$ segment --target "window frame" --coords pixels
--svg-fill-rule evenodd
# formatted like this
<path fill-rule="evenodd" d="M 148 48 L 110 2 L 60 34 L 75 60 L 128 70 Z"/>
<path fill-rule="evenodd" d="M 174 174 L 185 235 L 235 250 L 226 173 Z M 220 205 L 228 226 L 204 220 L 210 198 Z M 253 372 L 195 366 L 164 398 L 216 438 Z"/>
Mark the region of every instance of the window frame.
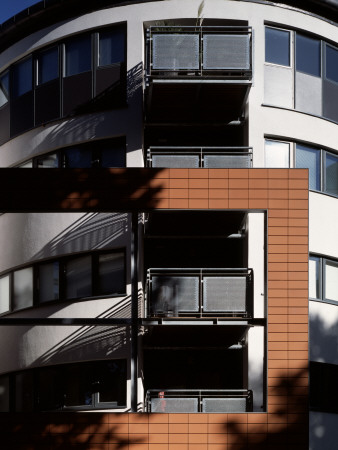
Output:
<path fill-rule="evenodd" d="M 264 51 L 265 49 L 264 58 L 264 63 L 268 65 L 276 66 L 281 67 L 292 69 L 294 66 L 294 34 L 293 30 L 277 26 L 271 25 L 267 23 L 265 24 L 264 25 Z M 269 28 L 275 30 L 289 33 L 289 65 L 282 64 L 273 62 L 270 62 L 266 60 L 266 29 Z"/>
<path fill-rule="evenodd" d="M 319 293 L 319 297 L 317 298 L 310 297 L 310 290 L 309 293 L 309 300 L 314 301 L 325 303 L 329 304 L 338 305 L 338 299 L 334 300 L 325 298 L 326 294 L 326 261 L 332 264 L 338 268 L 338 260 L 333 258 L 327 257 L 323 255 L 319 255 L 314 253 L 309 253 L 309 260 L 314 259 L 319 260 L 318 283 Z M 309 277 L 309 286 L 310 284 L 310 275 Z"/>
<path fill-rule="evenodd" d="M 127 270 L 126 247 L 120 247 L 118 248 L 101 250 L 93 252 L 83 252 L 76 255 L 70 255 L 34 263 L 33 265 L 29 265 L 1 274 L 0 279 L 9 276 L 9 303 L 10 307 L 8 311 L 0 313 L 1 316 L 14 312 L 21 311 L 36 307 L 63 302 L 68 302 L 92 300 L 127 296 Z M 91 294 L 87 296 L 71 297 L 66 297 L 66 276 L 65 269 L 68 262 L 77 258 L 88 257 L 90 258 L 91 270 Z M 124 290 L 120 292 L 101 294 L 99 290 L 99 276 L 97 264 L 100 256 L 108 254 L 121 254 L 123 259 L 123 279 L 121 285 L 123 284 Z M 59 298 L 45 301 L 40 301 L 40 287 L 39 270 L 41 266 L 56 262 L 59 264 Z M 32 304 L 18 309 L 14 309 L 14 272 L 31 268 L 32 272 Z"/>

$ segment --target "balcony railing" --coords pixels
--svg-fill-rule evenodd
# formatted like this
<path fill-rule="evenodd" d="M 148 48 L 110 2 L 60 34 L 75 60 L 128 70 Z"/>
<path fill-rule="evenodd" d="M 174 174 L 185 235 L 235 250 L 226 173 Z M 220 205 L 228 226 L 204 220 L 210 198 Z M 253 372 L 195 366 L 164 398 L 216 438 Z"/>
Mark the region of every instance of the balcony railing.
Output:
<path fill-rule="evenodd" d="M 148 317 L 195 317 L 228 316 L 252 317 L 253 313 L 253 273 L 252 269 L 153 269 L 148 269 L 147 278 L 147 311 Z"/>
<path fill-rule="evenodd" d="M 226 413 L 247 412 L 252 411 L 252 390 L 184 390 L 180 389 L 174 390 L 166 390 L 152 389 L 147 391 L 146 396 L 146 404 L 147 412 L 156 413 Z"/>
<path fill-rule="evenodd" d="M 188 27 L 174 26 L 162 26 L 160 27 L 148 27 L 147 32 L 147 77 L 162 77 L 168 76 L 203 77 L 239 78 L 248 79 L 252 77 L 252 27 L 224 27 L 192 26 Z"/>
<path fill-rule="evenodd" d="M 172 147 L 150 147 L 147 151 L 147 167 L 164 168 L 198 168 L 202 167 L 207 168 L 252 168 L 252 148 L 248 147 Z"/>

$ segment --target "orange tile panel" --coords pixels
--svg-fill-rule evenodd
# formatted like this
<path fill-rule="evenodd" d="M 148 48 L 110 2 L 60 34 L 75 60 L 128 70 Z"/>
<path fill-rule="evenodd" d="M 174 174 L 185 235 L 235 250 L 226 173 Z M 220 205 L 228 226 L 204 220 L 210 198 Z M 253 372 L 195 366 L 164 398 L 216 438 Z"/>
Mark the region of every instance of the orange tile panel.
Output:
<path fill-rule="evenodd" d="M 209 178 L 209 189 L 227 189 L 229 186 L 229 182 L 227 178 Z"/>
<path fill-rule="evenodd" d="M 149 443 L 149 450 L 169 450 L 169 448 L 168 444 L 158 443 Z M 121 450 L 121 446 L 120 449 L 118 450 Z"/>
<path fill-rule="evenodd" d="M 249 190 L 243 189 L 237 189 L 233 190 L 229 190 L 229 200 L 232 199 L 243 199 L 247 200 L 249 196 L 248 191 Z"/>
<path fill-rule="evenodd" d="M 207 199 L 199 199 L 189 198 L 189 208 L 192 209 L 208 209 L 209 204 Z"/>
<path fill-rule="evenodd" d="M 250 189 L 248 192 L 249 199 L 268 199 L 268 191 L 264 189 Z"/>
<path fill-rule="evenodd" d="M 169 198 L 172 199 L 188 199 L 189 194 L 189 190 L 187 189 L 170 189 L 169 194 Z"/>
<path fill-rule="evenodd" d="M 248 209 L 249 203 L 249 201 L 248 200 L 240 199 L 229 199 L 229 208 L 232 209 Z"/>
<path fill-rule="evenodd" d="M 308 200 L 308 191 L 292 190 L 291 190 L 289 195 L 289 199 L 295 200 L 293 199 L 302 200 Z"/>
<path fill-rule="evenodd" d="M 268 189 L 271 190 L 277 190 L 281 189 L 284 190 L 289 188 L 289 183 L 288 179 L 269 179 L 268 182 Z"/>
<path fill-rule="evenodd" d="M 230 177 L 229 180 L 229 191 L 234 191 L 239 189 L 240 190 L 245 190 L 248 194 L 249 184 L 249 180 L 246 178 L 234 178 Z"/>
<path fill-rule="evenodd" d="M 188 209 L 189 204 L 189 200 L 188 199 L 184 199 L 172 198 L 170 199 L 169 200 L 169 205 L 170 209 Z"/>
<path fill-rule="evenodd" d="M 288 255 L 284 253 L 284 254 L 279 253 L 275 253 L 273 254 L 269 253 L 268 256 L 268 268 L 271 262 L 272 263 L 280 263 L 287 262 L 288 260 Z M 281 247 L 285 247 L 285 245 L 281 245 Z M 269 242 L 270 244 L 270 240 L 269 238 Z M 273 242 L 272 245 L 274 245 Z"/>
<path fill-rule="evenodd" d="M 180 178 L 189 179 L 190 177 L 189 169 L 178 169 L 172 168 L 170 169 L 166 169 L 169 171 L 168 178 L 172 179 L 175 178 Z"/>
<path fill-rule="evenodd" d="M 178 414 L 169 414 L 168 417 L 169 420 L 167 421 L 170 423 L 189 423 L 189 415 L 187 414 L 182 414 L 176 413 Z"/>
<path fill-rule="evenodd" d="M 287 237 L 288 241 L 288 244 L 293 245 L 298 244 L 307 245 L 308 243 L 308 236 L 307 234 L 304 236 L 299 235 L 293 236 L 289 236 Z"/>
<path fill-rule="evenodd" d="M 231 179 L 244 179 L 244 180 L 248 179 L 250 170 L 248 169 L 229 169 L 229 183 Z"/>
<path fill-rule="evenodd" d="M 161 434 L 168 433 L 169 431 L 169 424 L 167 423 L 149 423 L 149 433 L 157 433 Z M 170 416 L 169 414 L 169 420 L 170 418 L 171 414 Z"/>
<path fill-rule="evenodd" d="M 228 440 L 228 438 L 227 434 L 217 434 L 209 433 L 208 436 L 208 444 L 212 443 L 213 444 L 226 444 Z"/>
<path fill-rule="evenodd" d="M 167 436 L 169 436 L 169 443 L 180 443 L 187 444 L 189 441 L 189 434 L 187 433 L 185 434 L 181 433 L 179 434 L 171 433 Z"/>
<path fill-rule="evenodd" d="M 224 209 L 228 208 L 228 203 L 229 205 L 228 199 L 211 199 L 213 198 L 209 199 L 209 208 L 212 209 Z"/>
<path fill-rule="evenodd" d="M 197 179 L 193 178 L 190 178 L 189 181 L 189 188 L 192 189 L 208 189 L 209 187 L 209 182 L 208 178 L 202 178 Z"/>
<path fill-rule="evenodd" d="M 268 178 L 272 179 L 285 178 L 289 178 L 290 171 L 287 169 L 270 169 L 268 172 Z"/>
<path fill-rule="evenodd" d="M 209 179 L 227 179 L 229 176 L 229 169 L 223 168 L 218 168 L 214 169 L 208 169 L 209 171 Z"/>
<path fill-rule="evenodd" d="M 292 179 L 308 179 L 308 175 L 309 171 L 308 169 L 298 169 L 296 170 L 290 170 L 289 173 L 289 178 Z"/>
<path fill-rule="evenodd" d="M 258 179 L 249 178 L 249 189 L 262 189 L 267 190 L 268 188 L 268 180 L 267 178 L 263 179 L 256 178 Z"/>
<path fill-rule="evenodd" d="M 258 199 L 260 200 L 254 199 L 249 199 L 249 205 L 248 205 L 250 209 L 254 209 L 258 210 L 263 209 L 267 209 L 267 200 L 265 199 Z"/>
<path fill-rule="evenodd" d="M 306 200 L 296 200 L 290 199 L 289 202 L 289 207 L 292 211 L 292 209 L 301 210 L 308 210 L 308 201 Z"/>
<path fill-rule="evenodd" d="M 169 183 L 170 190 L 171 189 L 187 189 L 189 186 L 189 179 L 185 178 L 186 179 L 180 179 L 170 178 Z"/>
<path fill-rule="evenodd" d="M 294 209 L 289 211 L 288 216 L 291 218 L 308 218 L 308 210 L 302 209 L 304 210 L 300 210 Z"/>
<path fill-rule="evenodd" d="M 223 199 L 228 200 L 228 191 L 225 189 L 209 189 L 209 199 Z"/>
<path fill-rule="evenodd" d="M 273 199 L 269 198 L 268 203 L 268 208 L 275 209 L 288 209 L 289 204 L 289 200 L 283 199 Z"/>
<path fill-rule="evenodd" d="M 202 178 L 200 179 L 207 178 L 205 179 L 209 178 L 209 170 L 204 168 L 200 168 L 196 169 L 187 169 L 189 173 L 188 177 L 190 178 L 188 179 L 194 178 L 198 178 L 196 179 Z"/>
<path fill-rule="evenodd" d="M 129 433 L 135 434 L 139 434 L 148 433 L 148 423 L 144 424 L 145 423 L 129 423 Z"/>
<path fill-rule="evenodd" d="M 289 336 L 287 332 L 281 333 L 274 333 L 270 331 L 268 334 L 268 342 L 287 342 L 289 338 Z"/>
<path fill-rule="evenodd" d="M 262 168 L 262 169 L 249 170 L 249 179 L 268 179 L 269 171 L 269 169 Z"/>

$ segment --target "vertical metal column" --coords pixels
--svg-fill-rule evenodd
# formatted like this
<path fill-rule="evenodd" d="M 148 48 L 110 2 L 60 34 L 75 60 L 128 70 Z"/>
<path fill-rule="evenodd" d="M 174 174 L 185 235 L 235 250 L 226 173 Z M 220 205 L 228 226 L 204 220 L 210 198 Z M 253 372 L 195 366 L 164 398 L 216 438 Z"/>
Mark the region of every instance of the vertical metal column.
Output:
<path fill-rule="evenodd" d="M 138 400 L 138 391 L 137 387 L 138 383 L 138 212 L 133 212 L 132 215 L 131 240 L 131 303 L 132 301 L 131 312 L 132 317 L 131 326 L 131 412 L 137 412 Z"/>

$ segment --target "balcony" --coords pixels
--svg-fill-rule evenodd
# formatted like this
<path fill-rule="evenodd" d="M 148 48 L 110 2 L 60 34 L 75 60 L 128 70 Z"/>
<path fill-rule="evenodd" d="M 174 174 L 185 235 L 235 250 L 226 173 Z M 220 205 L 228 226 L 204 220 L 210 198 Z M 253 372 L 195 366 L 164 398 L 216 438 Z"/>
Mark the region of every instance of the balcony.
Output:
<path fill-rule="evenodd" d="M 179 121 L 192 122 L 230 122 L 239 119 L 242 115 L 251 84 L 252 72 L 252 31 L 250 27 L 228 27 L 171 26 L 167 27 L 148 27 L 146 35 L 146 117 L 148 122 L 175 122 Z"/>
<path fill-rule="evenodd" d="M 251 318 L 253 314 L 253 274 L 252 269 L 158 269 L 152 268 L 147 271 L 147 317 L 210 317 L 214 316 L 227 317 L 238 317 Z"/>
<path fill-rule="evenodd" d="M 146 163 L 147 167 L 162 168 L 244 168 L 252 168 L 252 148 L 246 147 L 178 147 L 150 147 L 147 151 L 147 159 Z"/>
<path fill-rule="evenodd" d="M 175 390 L 170 390 L 149 389 L 146 394 L 146 402 L 147 412 L 156 413 L 226 413 L 247 412 L 252 411 L 252 391 L 243 389 L 221 390 L 183 390 L 179 389 Z"/>

